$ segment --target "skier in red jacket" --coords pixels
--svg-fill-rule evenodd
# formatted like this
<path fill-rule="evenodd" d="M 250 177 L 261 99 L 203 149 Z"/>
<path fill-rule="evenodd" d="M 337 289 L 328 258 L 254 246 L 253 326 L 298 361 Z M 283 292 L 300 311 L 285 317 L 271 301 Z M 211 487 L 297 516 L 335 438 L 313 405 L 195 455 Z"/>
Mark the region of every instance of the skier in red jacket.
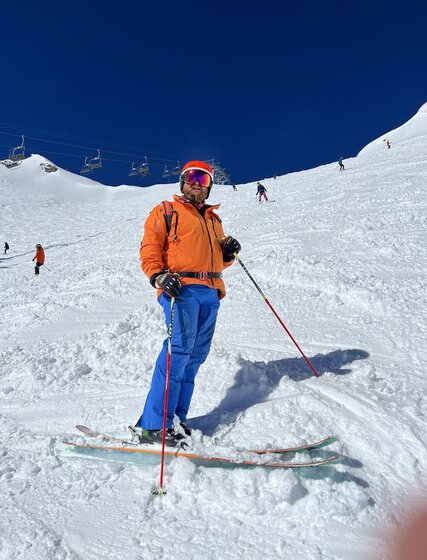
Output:
<path fill-rule="evenodd" d="M 36 247 L 36 252 L 33 258 L 32 259 L 35 263 L 35 275 L 39 275 L 39 268 L 44 264 L 45 260 L 45 255 L 44 250 L 41 244 L 37 244 Z"/>

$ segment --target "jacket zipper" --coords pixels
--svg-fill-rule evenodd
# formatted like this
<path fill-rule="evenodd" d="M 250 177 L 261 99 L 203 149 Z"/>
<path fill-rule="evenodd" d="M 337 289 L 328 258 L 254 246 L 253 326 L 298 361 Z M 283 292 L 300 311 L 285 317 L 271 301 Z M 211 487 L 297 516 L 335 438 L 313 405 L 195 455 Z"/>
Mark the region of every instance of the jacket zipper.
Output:
<path fill-rule="evenodd" d="M 203 221 L 204 223 L 206 228 L 206 232 L 208 236 L 210 248 L 211 256 L 211 272 L 213 272 L 213 249 L 211 237 L 209 231 L 208 224 L 206 220 L 204 215 L 202 215 L 196 210 L 197 215 L 200 221 L 201 228 L 204 235 Z M 214 287 L 214 283 L 213 278 L 210 279 L 212 287 Z M 216 232 L 214 226 L 213 229 L 216 237 Z M 213 219 L 211 216 L 211 218 L 213 224 Z"/>
<path fill-rule="evenodd" d="M 209 231 L 208 224 L 204 215 L 203 216 L 198 212 L 197 211 L 200 220 L 202 223 L 202 218 L 205 225 L 209 241 L 211 256 L 211 272 L 213 272 L 213 249 L 211 237 Z M 213 288 L 214 285 L 213 278 L 209 279 Z M 203 231 L 203 227 L 201 224 L 202 229 Z"/>

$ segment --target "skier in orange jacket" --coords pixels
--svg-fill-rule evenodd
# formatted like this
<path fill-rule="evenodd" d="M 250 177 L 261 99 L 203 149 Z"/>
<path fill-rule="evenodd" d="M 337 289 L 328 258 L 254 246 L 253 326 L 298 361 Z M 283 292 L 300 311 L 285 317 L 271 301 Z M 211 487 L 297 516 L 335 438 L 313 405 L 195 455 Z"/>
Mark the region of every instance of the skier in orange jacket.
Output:
<path fill-rule="evenodd" d="M 33 258 L 32 257 L 32 261 L 35 261 L 35 275 L 39 275 L 39 268 L 44 264 L 45 260 L 45 255 L 44 250 L 41 244 L 37 244 L 36 247 L 36 252 Z"/>
<path fill-rule="evenodd" d="M 225 237 L 221 221 L 215 212 L 218 206 L 206 204 L 213 182 L 213 170 L 207 162 L 191 161 L 182 168 L 180 178 L 181 196 L 175 195 L 172 203 L 158 204 L 151 212 L 146 221 L 140 251 L 141 268 L 150 280 L 151 285 L 157 289 L 158 301 L 164 310 L 166 327 L 171 323 L 171 298 L 174 298 L 174 314 L 173 331 L 171 335 L 172 357 L 170 364 L 170 373 L 166 443 L 171 446 L 177 445 L 181 438 L 192 433 L 186 422 L 187 416 L 194 388 L 194 380 L 201 365 L 207 358 L 215 328 L 220 301 L 225 295 L 225 287 L 222 277 L 223 270 L 232 264 L 241 247 L 238 241 L 230 236 Z M 166 339 L 156 362 L 149 391 L 142 414 L 134 427 L 141 428 L 140 442 L 160 442 L 162 438 L 166 368 L 168 353 L 168 339 Z M 181 425 L 181 432 L 174 429 L 173 424 L 175 415 Z M 168 228 L 166 217 L 171 218 Z M 167 205 L 172 212 L 166 212 Z"/>

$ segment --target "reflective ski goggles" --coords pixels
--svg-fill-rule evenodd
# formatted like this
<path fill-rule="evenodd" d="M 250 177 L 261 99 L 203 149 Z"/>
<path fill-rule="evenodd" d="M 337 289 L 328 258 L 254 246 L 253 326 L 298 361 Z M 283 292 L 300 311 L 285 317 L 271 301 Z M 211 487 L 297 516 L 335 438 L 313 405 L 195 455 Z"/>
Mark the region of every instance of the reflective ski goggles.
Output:
<path fill-rule="evenodd" d="M 192 185 L 198 181 L 201 187 L 207 188 L 212 185 L 212 180 L 210 176 L 207 172 L 201 170 L 193 169 L 185 172 L 181 179 L 186 183 Z"/>

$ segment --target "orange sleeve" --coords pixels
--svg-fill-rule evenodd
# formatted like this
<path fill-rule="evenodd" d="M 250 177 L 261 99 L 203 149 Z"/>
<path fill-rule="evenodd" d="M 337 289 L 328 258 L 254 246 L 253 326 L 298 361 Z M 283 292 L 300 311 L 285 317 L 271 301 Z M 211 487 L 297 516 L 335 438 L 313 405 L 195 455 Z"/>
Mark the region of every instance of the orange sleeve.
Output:
<path fill-rule="evenodd" d="M 161 204 L 153 208 L 146 220 L 144 226 L 144 232 L 140 248 L 140 254 L 141 268 L 146 275 L 150 278 L 155 273 L 159 272 L 167 267 L 164 258 L 164 248 L 167 235 L 163 205 Z"/>

